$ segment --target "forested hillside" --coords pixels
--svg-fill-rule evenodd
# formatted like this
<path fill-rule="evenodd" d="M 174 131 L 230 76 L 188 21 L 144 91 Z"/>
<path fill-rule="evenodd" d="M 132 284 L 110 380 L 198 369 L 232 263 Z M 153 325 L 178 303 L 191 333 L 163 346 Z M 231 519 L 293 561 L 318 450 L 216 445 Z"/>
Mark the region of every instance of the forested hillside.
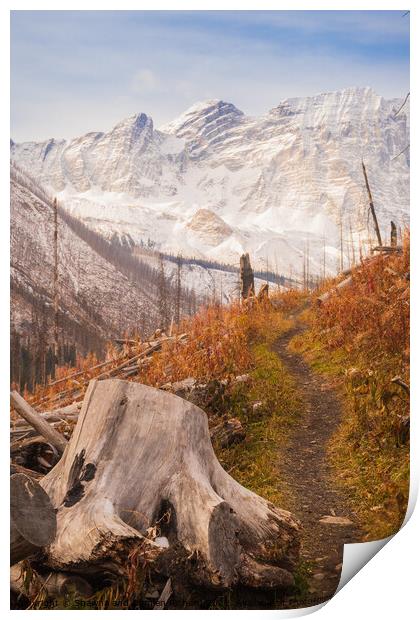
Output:
<path fill-rule="evenodd" d="M 132 255 L 131 249 L 105 239 L 57 205 L 57 232 L 58 242 L 57 289 L 58 303 L 59 347 L 58 363 L 75 363 L 76 355 L 92 351 L 104 355 L 106 342 L 112 338 L 134 333 L 147 335 L 159 325 L 166 327 L 174 316 L 180 317 L 195 312 L 197 300 L 194 293 L 183 286 L 181 277 L 173 283 L 166 274 L 163 259 L 158 270 Z M 11 280 L 12 302 L 12 379 L 22 387 L 44 382 L 48 375 L 54 375 L 55 362 L 52 351 L 54 316 L 55 277 L 54 254 L 54 202 L 46 191 L 24 171 L 13 164 L 11 168 Z"/>

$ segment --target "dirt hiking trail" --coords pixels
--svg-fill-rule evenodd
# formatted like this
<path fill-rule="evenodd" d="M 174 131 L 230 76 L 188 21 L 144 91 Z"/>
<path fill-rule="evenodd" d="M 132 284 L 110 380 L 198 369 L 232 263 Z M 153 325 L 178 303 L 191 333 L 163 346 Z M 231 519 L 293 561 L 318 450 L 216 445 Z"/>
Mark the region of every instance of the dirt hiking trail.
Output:
<path fill-rule="evenodd" d="M 302 398 L 304 409 L 302 417 L 292 434 L 282 457 L 281 470 L 286 489 L 286 504 L 284 508 L 291 510 L 300 520 L 303 526 L 302 537 L 301 558 L 308 563 L 310 572 L 309 581 L 309 595 L 315 599 L 327 599 L 333 596 L 340 579 L 343 548 L 344 543 L 362 541 L 362 533 L 357 525 L 344 492 L 334 484 L 334 477 L 326 452 L 328 443 L 340 423 L 342 412 L 341 404 L 332 386 L 327 379 L 314 373 L 299 354 L 288 351 L 288 345 L 294 336 L 303 332 L 306 328 L 298 323 L 274 343 L 273 348 L 295 381 Z M 321 522 L 322 517 L 328 517 L 328 523 Z M 342 524 L 333 522 L 342 520 Z"/>

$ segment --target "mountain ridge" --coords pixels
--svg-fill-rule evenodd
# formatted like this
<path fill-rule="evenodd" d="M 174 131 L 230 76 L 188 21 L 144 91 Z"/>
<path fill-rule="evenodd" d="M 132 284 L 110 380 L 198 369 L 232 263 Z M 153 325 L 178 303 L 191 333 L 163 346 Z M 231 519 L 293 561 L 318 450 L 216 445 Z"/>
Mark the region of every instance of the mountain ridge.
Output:
<path fill-rule="evenodd" d="M 325 255 L 326 271 L 335 272 L 340 259 L 341 231 L 345 231 L 345 252 L 351 254 L 360 241 L 366 251 L 372 232 L 366 229 L 367 205 L 360 160 L 365 159 L 380 223 L 384 227 L 393 218 L 402 228 L 408 220 L 409 198 L 409 159 L 407 153 L 393 159 L 409 142 L 408 108 L 394 116 L 402 100 L 386 100 L 367 87 L 346 89 L 314 96 L 285 99 L 261 117 L 250 117 L 223 100 L 209 100 L 195 104 L 171 122 L 156 129 L 150 116 L 144 113 L 135 114 L 119 122 L 109 132 L 91 132 L 70 140 L 11 144 L 11 157 L 22 166 L 29 168 L 58 196 L 68 210 L 108 238 L 115 234 L 129 234 L 137 245 L 149 238 L 164 252 L 235 263 L 242 252 L 249 252 L 258 267 L 268 264 L 286 274 L 299 272 L 308 245 L 310 271 L 319 274 Z M 202 229 L 194 232 L 194 216 L 202 209 L 216 216 L 218 231 L 212 230 L 210 220 L 207 239 Z"/>

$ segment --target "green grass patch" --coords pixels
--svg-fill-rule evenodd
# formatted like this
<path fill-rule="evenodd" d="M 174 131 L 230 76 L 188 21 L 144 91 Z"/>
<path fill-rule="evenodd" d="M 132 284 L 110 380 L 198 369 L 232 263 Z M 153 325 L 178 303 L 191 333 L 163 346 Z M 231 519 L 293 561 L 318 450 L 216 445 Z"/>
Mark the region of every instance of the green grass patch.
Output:
<path fill-rule="evenodd" d="M 246 428 L 246 441 L 226 449 L 217 449 L 217 456 L 227 471 L 244 486 L 277 505 L 281 506 L 283 494 L 280 463 L 281 459 L 281 448 L 286 445 L 290 428 L 296 423 L 299 417 L 300 401 L 297 395 L 294 382 L 275 353 L 271 351 L 267 343 L 252 346 L 252 352 L 254 359 L 254 369 L 250 374 L 250 382 L 235 386 L 231 395 L 230 414 L 240 419 Z"/>

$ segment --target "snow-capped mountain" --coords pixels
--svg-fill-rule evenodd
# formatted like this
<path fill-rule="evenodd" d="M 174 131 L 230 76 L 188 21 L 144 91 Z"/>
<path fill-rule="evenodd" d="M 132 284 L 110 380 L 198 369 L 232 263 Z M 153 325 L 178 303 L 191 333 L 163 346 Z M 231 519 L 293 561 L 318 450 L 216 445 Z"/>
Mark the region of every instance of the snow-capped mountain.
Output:
<path fill-rule="evenodd" d="M 248 117 L 230 103 L 214 100 L 196 104 L 171 123 L 156 129 L 151 118 L 142 113 L 125 119 L 108 132 L 90 133 L 68 141 L 52 139 L 46 142 L 11 143 L 11 157 L 27 169 L 60 198 L 67 210 L 106 236 L 129 237 L 136 245 L 151 239 L 161 251 L 236 263 L 241 252 L 248 251 L 255 266 L 288 274 L 301 272 L 303 252 L 309 253 L 310 272 L 320 273 L 325 254 L 327 270 L 335 271 L 339 260 L 339 246 L 344 245 L 345 260 L 351 253 L 350 245 L 357 246 L 369 239 L 367 199 L 361 167 L 362 158 L 366 166 L 379 221 L 386 237 L 391 218 L 401 226 L 408 222 L 409 202 L 409 150 L 399 155 L 409 143 L 408 106 L 396 114 L 403 100 L 386 100 L 368 88 L 353 88 L 312 97 L 287 99 L 261 117 Z"/>

